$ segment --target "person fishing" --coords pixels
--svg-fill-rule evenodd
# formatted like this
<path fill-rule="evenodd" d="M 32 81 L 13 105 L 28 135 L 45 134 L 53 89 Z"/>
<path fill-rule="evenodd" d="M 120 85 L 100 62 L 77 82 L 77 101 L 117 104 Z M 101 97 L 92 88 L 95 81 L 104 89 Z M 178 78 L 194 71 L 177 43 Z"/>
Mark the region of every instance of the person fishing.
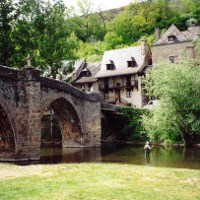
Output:
<path fill-rule="evenodd" d="M 153 148 L 153 146 L 151 147 L 148 141 L 147 141 L 144 147 L 145 153 L 145 157 L 148 158 L 149 158 L 151 149 Z"/>

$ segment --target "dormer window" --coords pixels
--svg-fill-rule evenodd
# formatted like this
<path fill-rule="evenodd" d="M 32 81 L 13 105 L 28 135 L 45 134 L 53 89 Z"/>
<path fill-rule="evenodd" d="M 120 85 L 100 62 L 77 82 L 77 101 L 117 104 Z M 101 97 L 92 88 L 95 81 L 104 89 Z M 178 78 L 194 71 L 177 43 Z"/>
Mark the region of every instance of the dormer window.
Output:
<path fill-rule="evenodd" d="M 106 64 L 106 66 L 107 70 L 114 70 L 115 68 L 115 66 L 113 60 L 112 61 L 111 59 L 109 64 Z"/>
<path fill-rule="evenodd" d="M 114 70 L 114 64 L 107 64 L 106 67 L 107 65 L 107 70 Z"/>
<path fill-rule="evenodd" d="M 175 42 L 177 39 L 175 35 L 171 35 L 169 36 L 168 37 L 168 41 L 171 42 Z"/>
<path fill-rule="evenodd" d="M 129 67 L 137 67 L 137 64 L 134 58 L 131 59 L 133 60 L 127 61 L 128 68 Z"/>
<path fill-rule="evenodd" d="M 85 70 L 81 72 L 81 77 L 89 77 L 91 75 L 90 72 L 91 71 L 87 71 Z"/>

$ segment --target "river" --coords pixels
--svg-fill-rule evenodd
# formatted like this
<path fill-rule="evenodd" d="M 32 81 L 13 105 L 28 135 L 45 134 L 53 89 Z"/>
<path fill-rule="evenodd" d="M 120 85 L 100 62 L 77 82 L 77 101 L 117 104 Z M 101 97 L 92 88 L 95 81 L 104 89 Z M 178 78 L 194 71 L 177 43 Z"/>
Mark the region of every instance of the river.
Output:
<path fill-rule="evenodd" d="M 95 162 L 98 163 L 120 163 L 127 164 L 142 165 L 158 167 L 188 168 L 189 169 L 200 169 L 200 148 L 189 148 L 185 149 L 182 147 L 164 147 L 156 146 L 152 149 L 149 160 L 144 157 L 144 151 L 142 146 L 124 145 L 109 144 L 104 144 L 100 147 L 90 148 L 52 148 L 54 147 L 48 148 L 41 148 L 41 158 L 39 163 L 44 164 L 67 163 Z"/>

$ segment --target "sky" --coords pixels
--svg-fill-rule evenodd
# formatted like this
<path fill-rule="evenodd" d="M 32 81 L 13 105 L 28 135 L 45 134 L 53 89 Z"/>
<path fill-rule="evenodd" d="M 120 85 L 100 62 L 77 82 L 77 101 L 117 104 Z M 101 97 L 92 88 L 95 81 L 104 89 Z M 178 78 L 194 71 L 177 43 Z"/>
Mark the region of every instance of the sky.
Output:
<path fill-rule="evenodd" d="M 133 2 L 133 0 L 90 0 L 92 1 L 94 10 L 97 9 L 99 10 L 99 8 L 102 10 L 108 10 L 113 8 L 117 8 L 127 5 L 131 2 Z M 77 0 L 64 0 L 64 1 L 67 7 L 68 6 L 76 6 L 76 4 Z"/>

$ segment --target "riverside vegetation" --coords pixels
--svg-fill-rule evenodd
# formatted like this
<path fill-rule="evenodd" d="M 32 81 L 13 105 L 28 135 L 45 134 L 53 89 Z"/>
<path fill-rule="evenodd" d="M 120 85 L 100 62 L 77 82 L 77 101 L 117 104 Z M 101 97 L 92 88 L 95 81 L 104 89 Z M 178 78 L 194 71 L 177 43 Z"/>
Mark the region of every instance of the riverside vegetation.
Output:
<path fill-rule="evenodd" d="M 122 200 L 131 200 L 135 199 L 140 200 L 146 199 L 151 200 L 166 200 L 200 200 L 200 170 L 163 168 L 142 166 L 123 164 L 103 164 L 83 163 L 81 164 L 67 164 L 45 165 L 38 165 L 20 166 L 9 164 L 0 164 L 0 199 L 13 200 L 38 200 L 49 199 L 54 200 L 58 199 L 81 200 Z"/>

